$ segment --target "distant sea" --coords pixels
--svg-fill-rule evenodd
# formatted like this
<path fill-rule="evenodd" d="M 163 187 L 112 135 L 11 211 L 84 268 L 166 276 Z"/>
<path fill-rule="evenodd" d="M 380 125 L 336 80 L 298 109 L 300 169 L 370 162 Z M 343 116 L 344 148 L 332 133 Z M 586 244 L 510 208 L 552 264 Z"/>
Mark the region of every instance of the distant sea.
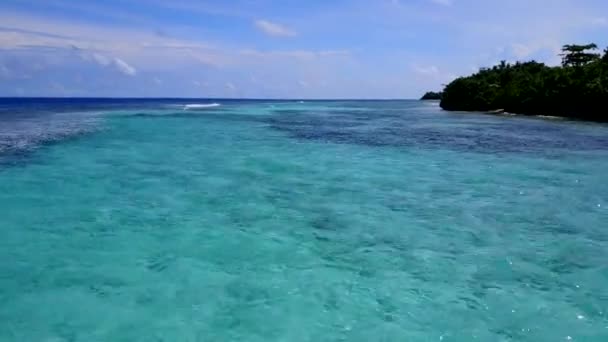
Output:
<path fill-rule="evenodd" d="M 433 102 L 407 101 L 307 101 L 131 99 L 0 99 L 0 341 L 569 341 L 608 341 L 608 125 L 578 122 L 444 112 Z"/>

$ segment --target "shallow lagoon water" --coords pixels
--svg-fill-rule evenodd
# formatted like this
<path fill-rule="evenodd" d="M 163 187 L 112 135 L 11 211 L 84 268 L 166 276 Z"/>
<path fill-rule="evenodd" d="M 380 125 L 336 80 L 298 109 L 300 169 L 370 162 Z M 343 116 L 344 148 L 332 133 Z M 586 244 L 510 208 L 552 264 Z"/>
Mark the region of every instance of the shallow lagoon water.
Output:
<path fill-rule="evenodd" d="M 608 333 L 608 125 L 442 112 L 435 103 L 412 101 L 216 101 L 222 106 L 193 111 L 183 110 L 185 104 L 202 103 L 173 100 L 65 100 L 3 101 L 0 116 L 0 243 L 0 341 L 568 341 L 607 341 Z"/>

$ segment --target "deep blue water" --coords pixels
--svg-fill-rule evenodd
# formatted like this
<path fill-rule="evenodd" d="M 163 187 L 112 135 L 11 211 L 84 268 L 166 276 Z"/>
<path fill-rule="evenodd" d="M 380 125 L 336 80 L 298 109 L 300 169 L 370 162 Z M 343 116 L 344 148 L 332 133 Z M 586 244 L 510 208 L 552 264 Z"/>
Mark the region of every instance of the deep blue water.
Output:
<path fill-rule="evenodd" d="M 0 302 L 0 341 L 344 341 L 608 341 L 608 125 L 592 123 L 443 112 L 435 102 L 403 101 L 334 101 L 187 99 L 0 99 Z M 220 106 L 186 109 L 186 104 L 215 104 Z"/>

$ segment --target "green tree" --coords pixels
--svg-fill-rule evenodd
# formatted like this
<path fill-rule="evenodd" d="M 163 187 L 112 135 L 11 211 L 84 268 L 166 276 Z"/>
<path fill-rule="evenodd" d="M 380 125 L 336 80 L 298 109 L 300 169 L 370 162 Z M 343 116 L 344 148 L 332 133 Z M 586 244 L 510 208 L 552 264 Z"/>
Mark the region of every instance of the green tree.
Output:
<path fill-rule="evenodd" d="M 421 99 L 422 100 L 441 100 L 442 98 L 442 93 L 440 92 L 434 92 L 430 91 L 430 92 L 425 93 Z"/>
<path fill-rule="evenodd" d="M 597 45 L 593 43 L 589 44 L 583 45 L 564 45 L 562 48 L 562 65 L 565 67 L 571 66 L 575 67 L 579 67 L 587 64 L 592 62 L 601 56 L 597 53 L 590 52 L 597 50 Z"/>
<path fill-rule="evenodd" d="M 471 76 L 459 78 L 446 85 L 440 105 L 444 110 L 475 111 L 492 111 L 501 109 L 513 113 L 531 115 L 547 115 L 608 122 L 608 113 L 605 109 L 605 105 L 608 101 L 608 47 L 602 55 L 590 52 L 598 48 L 594 43 L 585 45 L 564 45 L 564 67 L 551 67 L 533 61 L 511 64 L 503 62 L 491 68 L 483 68 Z"/>

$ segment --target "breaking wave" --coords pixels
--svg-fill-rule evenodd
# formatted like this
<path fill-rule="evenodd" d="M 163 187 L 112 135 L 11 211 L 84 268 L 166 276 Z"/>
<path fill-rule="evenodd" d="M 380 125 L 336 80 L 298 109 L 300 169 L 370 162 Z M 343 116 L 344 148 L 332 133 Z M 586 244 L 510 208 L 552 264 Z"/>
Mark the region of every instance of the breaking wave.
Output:
<path fill-rule="evenodd" d="M 221 106 L 221 104 L 217 103 L 212 103 L 208 104 L 187 104 L 183 106 L 183 109 L 186 110 L 199 110 L 217 107 Z"/>

